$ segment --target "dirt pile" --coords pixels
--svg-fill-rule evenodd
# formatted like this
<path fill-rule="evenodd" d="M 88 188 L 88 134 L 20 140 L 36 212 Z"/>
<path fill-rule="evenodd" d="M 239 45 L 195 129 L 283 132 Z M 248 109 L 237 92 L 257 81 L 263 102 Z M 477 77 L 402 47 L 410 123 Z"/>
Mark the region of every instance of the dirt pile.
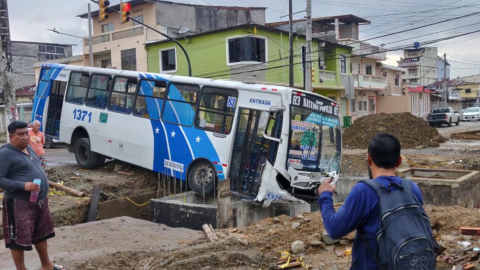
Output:
<path fill-rule="evenodd" d="M 439 143 L 445 142 L 445 139 L 441 136 L 435 128 L 429 126 L 426 121 L 409 113 L 397 113 L 391 114 L 381 113 L 362 117 L 356 120 L 351 127 L 346 129 L 343 136 L 343 144 L 345 148 L 359 149 L 363 149 L 367 148 L 372 138 L 379 133 L 389 133 L 395 135 L 400 141 L 403 148 L 439 147 Z"/>

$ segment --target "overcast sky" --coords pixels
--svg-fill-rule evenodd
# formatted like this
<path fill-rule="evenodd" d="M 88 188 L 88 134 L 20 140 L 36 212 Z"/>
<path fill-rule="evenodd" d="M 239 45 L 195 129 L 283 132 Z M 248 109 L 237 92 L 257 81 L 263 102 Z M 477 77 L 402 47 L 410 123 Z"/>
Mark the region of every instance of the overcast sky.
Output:
<path fill-rule="evenodd" d="M 313 17 L 353 14 L 371 21 L 370 25 L 360 26 L 360 39 L 363 40 L 457 17 L 480 11 L 480 0 L 332 0 L 312 0 L 313 12 Z M 53 42 L 74 44 L 74 54 L 81 54 L 82 46 L 81 39 L 59 35 L 46 30 L 55 28 L 59 31 L 74 35 L 83 36 L 88 36 L 87 21 L 76 16 L 87 12 L 88 0 L 9 0 L 11 30 L 12 40 Z M 476 15 L 420 29 L 367 41 L 374 45 L 385 44 L 384 48 L 390 48 L 410 45 L 417 41 L 428 41 L 457 35 L 472 31 L 479 30 L 480 16 Z M 447 58 L 452 66 L 452 77 L 480 74 L 480 32 L 430 45 L 439 47 L 439 55 L 447 54 Z M 267 7 L 267 22 L 279 21 L 281 16 L 288 14 L 288 0 L 170 0 L 174 2 L 209 5 L 258 6 Z M 397 60 L 403 55 L 402 51 L 388 52 L 387 63 L 395 65 Z M 304 11 L 306 4 L 305 0 L 293 0 L 293 12 Z M 302 19 L 306 15 L 302 12 L 294 15 L 294 19 Z M 110 0 L 111 4 L 117 4 L 120 0 Z M 92 11 L 99 8 L 92 3 Z M 281 19 L 286 20 L 288 16 Z"/>

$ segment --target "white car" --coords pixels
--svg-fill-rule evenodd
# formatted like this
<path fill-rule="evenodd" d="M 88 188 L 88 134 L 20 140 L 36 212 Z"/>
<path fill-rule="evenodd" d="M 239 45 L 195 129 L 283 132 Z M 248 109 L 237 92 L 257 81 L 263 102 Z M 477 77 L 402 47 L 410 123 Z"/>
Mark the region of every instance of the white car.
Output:
<path fill-rule="evenodd" d="M 478 107 L 473 107 L 465 110 L 461 118 L 462 121 L 480 121 L 480 108 Z"/>

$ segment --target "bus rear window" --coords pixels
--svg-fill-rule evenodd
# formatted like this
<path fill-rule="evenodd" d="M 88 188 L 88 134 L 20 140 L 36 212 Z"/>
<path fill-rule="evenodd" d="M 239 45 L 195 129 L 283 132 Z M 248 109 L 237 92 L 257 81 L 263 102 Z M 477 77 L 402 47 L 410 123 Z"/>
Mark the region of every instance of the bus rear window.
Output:
<path fill-rule="evenodd" d="M 237 103 L 238 94 L 237 90 L 209 88 L 211 87 L 204 87 L 202 92 L 199 111 L 197 117 L 197 127 L 217 132 L 225 133 L 229 134 L 232 128 L 234 115 Z"/>
<path fill-rule="evenodd" d="M 88 86 L 89 80 L 89 74 L 87 73 L 72 72 L 71 74 L 68 88 L 67 93 L 66 101 L 68 102 L 80 104 L 84 104 Z"/>

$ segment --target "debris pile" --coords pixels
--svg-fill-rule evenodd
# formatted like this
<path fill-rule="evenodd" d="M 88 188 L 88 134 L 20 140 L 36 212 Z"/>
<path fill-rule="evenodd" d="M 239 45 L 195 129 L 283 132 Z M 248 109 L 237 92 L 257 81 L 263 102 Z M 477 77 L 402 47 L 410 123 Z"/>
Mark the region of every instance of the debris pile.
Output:
<path fill-rule="evenodd" d="M 413 148 L 438 147 L 439 143 L 443 143 L 447 140 L 441 136 L 435 128 L 429 126 L 426 121 L 409 113 L 395 113 L 391 114 L 382 113 L 366 116 L 356 119 L 352 126 L 346 129 L 343 136 L 343 144 L 345 148 L 359 149 L 363 149 L 367 148 L 372 138 L 379 133 L 389 133 L 395 135 L 400 141 L 403 148 Z"/>

